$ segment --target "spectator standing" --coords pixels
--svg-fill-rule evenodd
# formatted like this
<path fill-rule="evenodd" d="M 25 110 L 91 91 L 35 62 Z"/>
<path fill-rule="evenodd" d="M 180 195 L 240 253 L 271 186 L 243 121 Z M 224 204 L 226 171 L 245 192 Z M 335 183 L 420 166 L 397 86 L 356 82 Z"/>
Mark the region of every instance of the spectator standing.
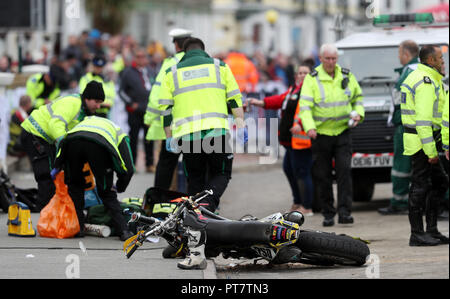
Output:
<path fill-rule="evenodd" d="M 312 140 L 313 166 L 313 173 L 314 185 L 318 192 L 319 199 L 323 205 L 322 213 L 324 217 L 323 226 L 331 226 L 335 224 L 334 217 L 337 212 L 339 216 L 338 222 L 343 224 L 348 223 L 353 223 L 354 219 L 351 215 L 352 193 L 351 159 L 352 155 L 349 125 L 355 126 L 364 118 L 364 109 L 362 99 L 362 91 L 355 77 L 348 69 L 342 68 L 337 64 L 338 54 L 337 48 L 332 44 L 324 44 L 320 50 L 320 58 L 321 64 L 312 72 L 306 76 L 302 87 L 300 99 L 300 116 L 304 129 Z M 337 211 L 333 204 L 332 173 L 333 159 L 334 157 L 338 189 L 338 196 Z"/>
<path fill-rule="evenodd" d="M 307 64 L 300 65 L 296 74 L 296 78 L 295 85 L 290 87 L 286 92 L 282 94 L 266 97 L 262 101 L 255 98 L 248 98 L 249 104 L 258 106 L 267 109 L 282 109 L 279 130 L 279 143 L 285 147 L 286 151 L 283 161 L 283 170 L 288 180 L 293 197 L 293 204 L 290 211 L 300 211 L 306 216 L 312 216 L 313 185 L 311 172 L 312 162 L 311 141 L 302 127 L 301 121 L 298 117 L 299 113 L 299 106 L 298 104 L 303 81 L 306 76 L 311 70 L 311 66 Z"/>
<path fill-rule="evenodd" d="M 384 208 L 380 208 L 378 212 L 383 215 L 398 214 L 407 213 L 408 207 L 408 201 L 411 170 L 411 164 L 410 157 L 403 154 L 404 149 L 403 138 L 404 128 L 401 121 L 401 108 L 400 110 L 401 96 L 400 89 L 403 82 L 408 76 L 412 72 L 417 68 L 419 61 L 418 59 L 419 49 L 418 45 L 414 41 L 408 40 L 401 43 L 399 47 L 399 60 L 404 67 L 394 70 L 400 74 L 400 78 L 398 79 L 393 92 L 393 114 L 391 122 L 395 126 L 394 139 L 394 158 L 391 176 L 393 196 L 390 201 L 390 205 Z"/>
<path fill-rule="evenodd" d="M 227 56 L 224 61 L 230 68 L 238 84 L 241 93 L 250 93 L 254 92 L 257 84 L 259 80 L 259 76 L 258 71 L 252 61 L 247 58 L 245 54 L 234 51 L 231 51 Z"/>
<path fill-rule="evenodd" d="M 125 103 L 125 107 L 128 114 L 129 133 L 131 150 L 132 150 L 133 160 L 136 163 L 137 152 L 139 136 L 141 129 L 144 131 L 144 142 L 145 160 L 146 172 L 154 172 L 155 170 L 153 155 L 153 140 L 146 141 L 145 136 L 147 135 L 148 127 L 144 123 L 144 116 L 147 108 L 148 100 L 152 86 L 152 82 L 155 76 L 150 71 L 148 67 L 149 62 L 146 51 L 143 49 L 138 49 L 135 53 L 132 65 L 124 69 L 120 77 L 120 84 L 119 95 Z"/>
<path fill-rule="evenodd" d="M 409 246 L 431 246 L 441 244 L 448 244 L 449 239 L 438 231 L 437 222 L 440 202 L 443 198 L 448 188 L 448 180 L 440 163 L 438 153 L 442 151 L 441 131 L 443 107 L 446 96 L 442 80 L 444 75 L 441 73 L 444 62 L 440 47 L 432 45 L 422 46 L 419 55 L 421 64 L 407 77 L 401 88 L 401 103 L 402 121 L 405 132 L 403 136 L 405 150 L 404 154 L 411 157 L 412 174 L 408 205 L 409 211 L 409 220 L 411 227 Z M 426 231 L 424 231 L 422 213 L 425 212 L 426 220 Z"/>

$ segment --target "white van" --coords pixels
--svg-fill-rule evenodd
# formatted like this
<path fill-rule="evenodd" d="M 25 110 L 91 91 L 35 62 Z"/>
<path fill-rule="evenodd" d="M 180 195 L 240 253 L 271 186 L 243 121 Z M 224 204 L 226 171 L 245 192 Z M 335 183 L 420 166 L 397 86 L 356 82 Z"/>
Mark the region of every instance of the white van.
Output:
<path fill-rule="evenodd" d="M 391 182 L 391 168 L 393 164 L 393 139 L 394 127 L 387 125 L 392 101 L 392 91 L 399 76 L 394 70 L 401 67 L 398 56 L 398 45 L 405 40 L 414 40 L 419 46 L 431 44 L 441 45 L 444 56 L 447 77 L 445 81 L 448 85 L 449 57 L 448 49 L 449 41 L 449 31 L 448 24 L 439 27 L 434 24 L 429 24 L 425 26 L 420 26 L 406 22 L 396 22 L 395 15 L 388 18 L 394 23 L 392 27 L 385 23 L 384 29 L 375 29 L 369 32 L 351 34 L 336 43 L 339 53 L 339 64 L 343 67 L 350 69 L 358 80 L 363 91 L 366 116 L 364 122 L 351 131 L 353 150 L 352 166 L 354 193 L 354 201 L 369 201 L 372 197 L 375 183 Z M 398 15 L 401 20 L 405 20 L 405 15 Z"/>

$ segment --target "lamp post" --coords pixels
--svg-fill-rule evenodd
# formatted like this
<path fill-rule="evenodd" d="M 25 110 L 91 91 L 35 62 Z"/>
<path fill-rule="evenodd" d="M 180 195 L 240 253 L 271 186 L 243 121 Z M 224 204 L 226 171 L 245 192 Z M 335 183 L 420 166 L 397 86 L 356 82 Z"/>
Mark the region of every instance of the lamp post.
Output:
<path fill-rule="evenodd" d="M 271 38 L 269 50 L 269 54 L 271 54 L 275 49 L 275 25 L 277 21 L 279 16 L 277 11 L 273 9 L 267 10 L 265 16 L 268 23 L 270 24 L 272 33 L 271 36 Z"/>

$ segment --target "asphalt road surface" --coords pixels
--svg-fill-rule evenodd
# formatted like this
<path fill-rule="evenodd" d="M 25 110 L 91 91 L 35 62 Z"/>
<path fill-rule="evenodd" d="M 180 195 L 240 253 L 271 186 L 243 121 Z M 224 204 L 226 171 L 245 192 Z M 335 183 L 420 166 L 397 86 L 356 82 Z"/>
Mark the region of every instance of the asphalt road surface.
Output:
<path fill-rule="evenodd" d="M 160 257 L 165 241 L 153 244 L 147 243 L 128 261 L 124 256 L 121 243 L 116 236 L 104 239 L 93 237 L 60 240 L 41 238 L 23 238 L 7 237 L 7 225 L 0 226 L 0 278 L 66 278 L 77 274 L 73 267 L 77 261 L 81 265 L 79 277 L 84 278 L 211 278 L 234 279 L 271 279 L 275 278 L 314 279 L 330 278 L 334 279 L 355 278 L 449 278 L 449 245 L 443 245 L 432 247 L 408 247 L 409 229 L 408 215 L 390 216 L 383 216 L 377 213 L 377 208 L 388 205 L 392 184 L 380 184 L 376 186 L 374 199 L 370 202 L 353 204 L 353 215 L 356 223 L 349 225 L 341 225 L 325 228 L 321 225 L 323 218 L 319 213 L 305 219 L 304 228 L 345 234 L 362 238 L 371 242 L 369 246 L 372 256 L 366 265 L 359 267 L 327 267 L 293 264 L 270 266 L 264 261 L 243 260 L 223 259 L 221 256 L 209 261 L 207 271 L 184 271 L 176 268 L 177 260 L 165 260 Z M 279 164 L 267 166 L 241 163 L 239 167 L 235 168 L 232 179 L 221 201 L 219 213 L 223 216 L 236 220 L 247 213 L 260 218 L 276 212 L 282 212 L 288 210 L 292 203 L 288 184 Z M 148 174 L 138 167 L 139 172 L 134 176 L 128 190 L 118 197 L 142 196 L 147 188 L 153 185 L 154 174 Z M 13 183 L 20 187 L 35 187 L 33 176 L 30 172 L 13 172 L 11 176 Z M 448 221 L 439 221 L 439 230 L 446 235 L 450 234 Z M 0 223 L 6 224 L 6 214 L 0 213 Z M 39 215 L 33 213 L 33 225 L 36 226 Z M 84 252 L 81 247 L 88 248 Z"/>

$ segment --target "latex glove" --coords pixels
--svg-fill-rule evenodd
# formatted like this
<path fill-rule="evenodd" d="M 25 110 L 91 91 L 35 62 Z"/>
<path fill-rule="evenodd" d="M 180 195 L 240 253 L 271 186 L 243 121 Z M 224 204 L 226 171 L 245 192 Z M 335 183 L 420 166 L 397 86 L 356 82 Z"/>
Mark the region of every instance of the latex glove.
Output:
<path fill-rule="evenodd" d="M 244 128 L 238 128 L 237 131 L 237 138 L 240 143 L 240 144 L 244 145 L 248 143 L 248 131 L 247 127 L 242 127 Z"/>
<path fill-rule="evenodd" d="M 50 173 L 52 180 L 55 180 L 57 175 L 61 170 L 57 168 L 53 168 L 55 169 L 52 169 Z"/>
<path fill-rule="evenodd" d="M 177 153 L 178 153 L 178 148 L 175 141 L 173 141 L 173 137 L 168 137 L 166 140 L 166 149 L 168 152 Z"/>

